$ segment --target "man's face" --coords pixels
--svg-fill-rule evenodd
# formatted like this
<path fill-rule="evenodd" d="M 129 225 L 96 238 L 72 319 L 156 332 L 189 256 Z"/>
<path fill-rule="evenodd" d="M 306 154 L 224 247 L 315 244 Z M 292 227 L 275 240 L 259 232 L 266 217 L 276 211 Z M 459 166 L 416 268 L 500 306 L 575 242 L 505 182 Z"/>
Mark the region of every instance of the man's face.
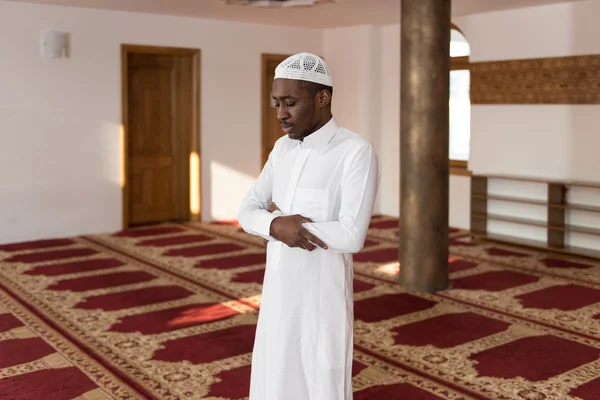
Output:
<path fill-rule="evenodd" d="M 277 111 L 277 117 L 285 134 L 287 134 L 291 139 L 300 140 L 310 134 L 319 123 L 318 118 L 317 95 L 311 95 L 308 89 L 302 86 L 300 81 L 288 79 L 275 79 L 272 88 L 272 103 Z"/>

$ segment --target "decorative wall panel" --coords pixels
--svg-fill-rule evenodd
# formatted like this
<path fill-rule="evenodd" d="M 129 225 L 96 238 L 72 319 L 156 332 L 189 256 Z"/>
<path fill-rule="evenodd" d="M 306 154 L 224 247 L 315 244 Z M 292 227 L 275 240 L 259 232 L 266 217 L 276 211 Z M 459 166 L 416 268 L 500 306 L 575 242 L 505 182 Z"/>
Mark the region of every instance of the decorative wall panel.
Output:
<path fill-rule="evenodd" d="M 600 55 L 581 56 L 486 62 L 470 63 L 471 77 L 471 104 L 600 104 Z"/>

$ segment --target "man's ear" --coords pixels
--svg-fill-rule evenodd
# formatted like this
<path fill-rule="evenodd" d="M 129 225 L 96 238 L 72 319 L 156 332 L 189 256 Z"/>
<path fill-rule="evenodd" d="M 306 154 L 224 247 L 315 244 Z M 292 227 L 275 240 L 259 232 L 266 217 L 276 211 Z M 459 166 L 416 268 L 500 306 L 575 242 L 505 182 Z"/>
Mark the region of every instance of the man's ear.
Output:
<path fill-rule="evenodd" d="M 318 93 L 318 100 L 320 108 L 325 107 L 331 103 L 331 95 L 328 90 L 323 90 Z"/>

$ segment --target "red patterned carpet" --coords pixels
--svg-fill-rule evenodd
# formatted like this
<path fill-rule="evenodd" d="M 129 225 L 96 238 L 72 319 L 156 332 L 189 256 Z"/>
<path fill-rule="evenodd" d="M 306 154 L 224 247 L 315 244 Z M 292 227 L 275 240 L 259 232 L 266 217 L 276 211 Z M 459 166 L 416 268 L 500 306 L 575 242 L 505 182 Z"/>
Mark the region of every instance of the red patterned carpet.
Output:
<path fill-rule="evenodd" d="M 236 400 L 247 398 L 252 347 L 265 260 L 263 242 L 244 233 L 235 224 L 164 224 L 115 234 L 42 241 L 0 246 L 0 400 L 41 399 L 191 399 Z M 376 216 L 373 220 L 365 250 L 355 256 L 355 337 L 354 378 L 355 400 L 514 399 L 600 399 L 600 262 L 551 257 L 544 253 L 471 242 L 465 231 L 451 230 L 451 289 L 437 294 L 410 294 L 402 292 L 396 283 L 398 250 L 397 219 Z"/>

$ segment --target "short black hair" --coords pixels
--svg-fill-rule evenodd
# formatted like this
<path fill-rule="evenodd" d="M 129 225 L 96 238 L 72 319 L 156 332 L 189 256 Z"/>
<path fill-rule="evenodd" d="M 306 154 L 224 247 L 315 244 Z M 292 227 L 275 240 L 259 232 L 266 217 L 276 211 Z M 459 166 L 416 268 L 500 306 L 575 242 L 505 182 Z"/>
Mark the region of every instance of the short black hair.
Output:
<path fill-rule="evenodd" d="M 325 85 L 313 82 L 305 81 L 301 81 L 301 82 L 300 86 L 304 88 L 313 96 L 322 91 L 325 90 L 329 91 L 331 97 L 332 95 L 333 97 L 333 88 L 330 86 Z"/>

